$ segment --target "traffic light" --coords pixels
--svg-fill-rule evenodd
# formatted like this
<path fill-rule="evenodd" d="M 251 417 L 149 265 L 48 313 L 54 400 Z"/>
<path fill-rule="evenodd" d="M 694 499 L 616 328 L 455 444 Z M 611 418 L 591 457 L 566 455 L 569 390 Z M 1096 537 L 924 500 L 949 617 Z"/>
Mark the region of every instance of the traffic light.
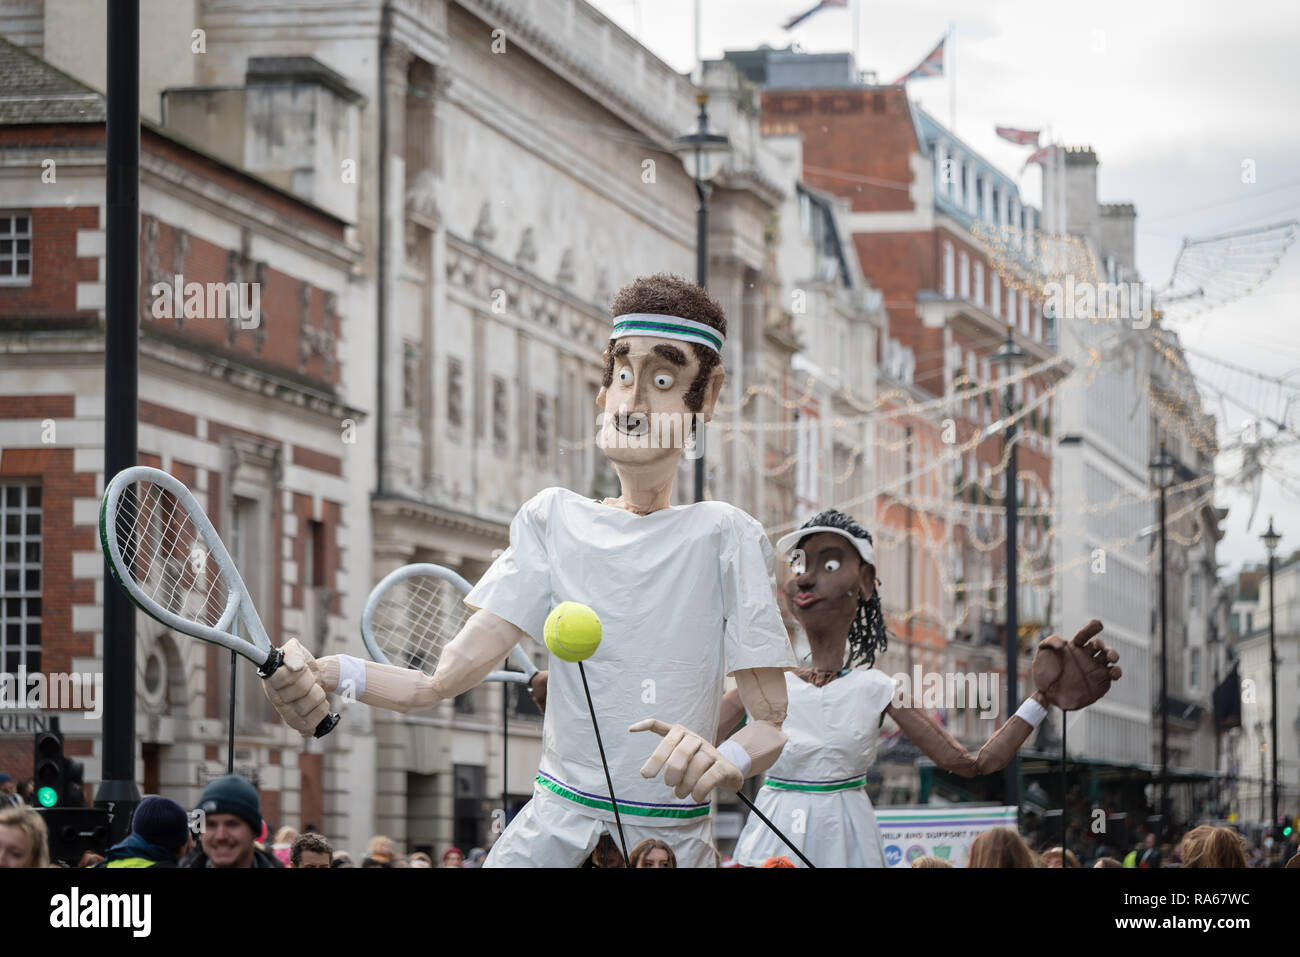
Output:
<path fill-rule="evenodd" d="M 56 726 L 51 729 L 35 733 L 34 785 L 37 801 L 43 807 L 48 808 L 58 806 L 64 798 L 67 788 L 65 758 L 63 752 L 63 736 Z"/>
<path fill-rule="evenodd" d="M 48 730 L 35 733 L 34 783 L 37 802 L 42 808 L 65 807 L 84 807 L 84 764 L 64 755 L 64 740 L 57 717 L 51 717 Z"/>

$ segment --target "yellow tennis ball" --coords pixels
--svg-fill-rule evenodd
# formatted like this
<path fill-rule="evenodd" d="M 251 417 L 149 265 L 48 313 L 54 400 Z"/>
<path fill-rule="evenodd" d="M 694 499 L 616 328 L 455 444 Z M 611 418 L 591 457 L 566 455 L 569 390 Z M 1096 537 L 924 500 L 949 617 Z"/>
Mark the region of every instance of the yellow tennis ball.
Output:
<path fill-rule="evenodd" d="M 556 606 L 547 617 L 544 628 L 544 641 L 550 651 L 566 662 L 578 662 L 591 657 L 599 646 L 602 635 L 600 619 L 591 608 L 578 602 L 566 601 Z"/>

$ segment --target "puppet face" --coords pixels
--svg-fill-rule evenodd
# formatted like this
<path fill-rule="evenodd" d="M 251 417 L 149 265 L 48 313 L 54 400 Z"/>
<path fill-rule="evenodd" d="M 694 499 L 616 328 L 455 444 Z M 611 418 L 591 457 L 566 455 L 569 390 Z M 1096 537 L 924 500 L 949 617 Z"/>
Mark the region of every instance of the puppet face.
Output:
<path fill-rule="evenodd" d="M 597 403 L 604 411 L 597 441 L 613 464 L 627 469 L 675 469 L 685 447 L 689 444 L 694 413 L 686 407 L 686 397 L 699 373 L 699 363 L 689 343 L 648 336 L 631 336 L 617 339 L 612 347 L 613 377 L 611 384 L 598 392 Z M 720 365 L 713 371 L 698 415 L 704 422 L 710 419 L 724 376 Z"/>
<path fill-rule="evenodd" d="M 875 589 L 874 571 L 844 537 L 830 532 L 819 532 L 808 537 L 791 555 L 791 574 L 784 588 L 795 615 L 806 634 L 845 634 L 856 615 L 859 594 L 867 598 Z"/>

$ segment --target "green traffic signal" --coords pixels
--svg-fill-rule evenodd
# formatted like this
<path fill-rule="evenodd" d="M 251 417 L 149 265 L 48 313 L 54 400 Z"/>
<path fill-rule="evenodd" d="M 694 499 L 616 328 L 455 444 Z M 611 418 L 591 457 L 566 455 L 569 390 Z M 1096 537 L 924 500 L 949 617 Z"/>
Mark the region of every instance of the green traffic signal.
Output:
<path fill-rule="evenodd" d="M 54 807 L 58 800 L 58 795 L 54 788 L 48 787 L 41 787 L 37 793 L 37 798 L 42 807 L 49 808 Z"/>

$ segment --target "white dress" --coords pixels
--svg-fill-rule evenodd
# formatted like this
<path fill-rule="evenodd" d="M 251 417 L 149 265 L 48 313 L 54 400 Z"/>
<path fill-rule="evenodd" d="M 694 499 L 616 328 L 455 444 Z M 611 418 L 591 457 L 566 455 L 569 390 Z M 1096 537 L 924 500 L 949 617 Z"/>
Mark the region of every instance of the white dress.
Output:
<path fill-rule="evenodd" d="M 774 598 L 772 547 L 758 522 L 736 507 L 717 501 L 665 508 L 645 516 L 596 502 L 565 489 L 550 487 L 524 504 L 510 526 L 510 544 L 465 599 L 467 606 L 486 609 L 541 641 L 547 613 L 564 600 L 587 603 L 602 620 L 602 639 L 596 653 L 584 664 L 622 819 L 626 825 L 664 830 L 663 838 L 673 844 L 672 828 L 707 830 L 710 803 L 677 798 L 661 777 L 643 778 L 639 769 L 663 740 L 651 732 L 629 733 L 628 726 L 646 717 L 681 724 L 711 741 L 715 736 L 725 675 L 744 669 L 794 666 L 794 656 Z M 612 806 L 578 665 L 551 658 L 542 755 L 533 793 L 546 798 L 514 821 L 494 847 L 488 864 L 506 860 L 516 844 L 529 843 L 532 863 L 563 867 L 593 839 L 589 821 L 613 822 Z M 543 851 L 542 831 L 567 848 L 561 853 Z M 565 813 L 545 814 L 544 809 L 560 806 Z"/>
<path fill-rule="evenodd" d="M 788 740 L 777 762 L 768 771 L 754 804 L 818 867 L 885 867 L 884 854 L 878 824 L 865 788 L 866 775 L 874 759 L 881 717 L 895 692 L 892 680 L 879 670 L 851 671 L 819 688 L 787 672 L 788 711 L 783 727 Z M 784 856 L 802 868 L 798 858 L 756 815 L 750 814 L 733 855 L 744 866 L 759 866 L 769 857 Z"/>

